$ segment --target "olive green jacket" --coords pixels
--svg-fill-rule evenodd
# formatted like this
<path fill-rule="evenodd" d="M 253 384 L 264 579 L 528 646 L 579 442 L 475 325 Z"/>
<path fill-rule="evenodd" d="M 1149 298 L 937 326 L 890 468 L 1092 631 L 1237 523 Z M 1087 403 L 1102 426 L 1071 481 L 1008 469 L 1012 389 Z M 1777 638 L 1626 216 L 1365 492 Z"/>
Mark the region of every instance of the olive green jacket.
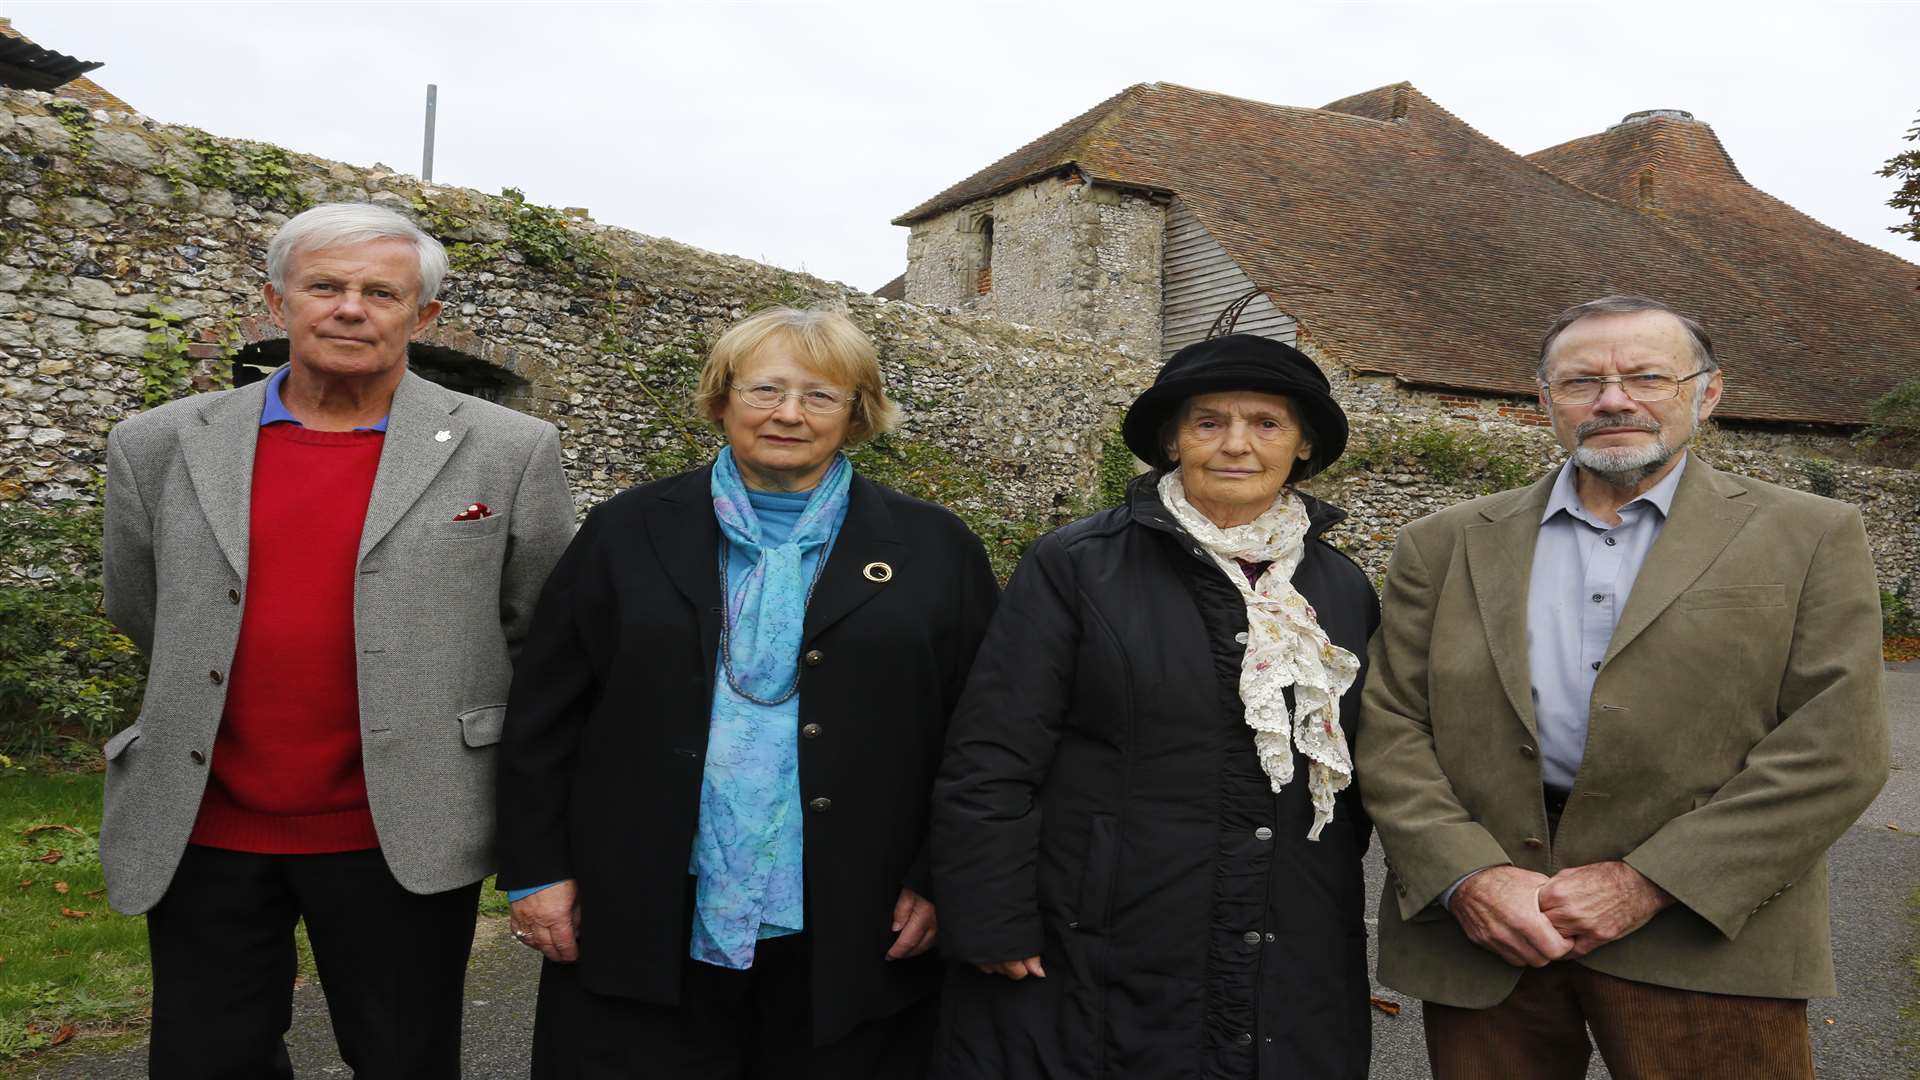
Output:
<path fill-rule="evenodd" d="M 1711 469 L 1695 457 L 1683 472 L 1669 516 L 1633 587 L 1596 679 L 1584 758 L 1556 836 L 1547 829 L 1528 670 L 1527 599 L 1534 546 L 1555 473 L 1527 487 L 1476 499 L 1414 522 L 1400 533 L 1390 564 L 1356 740 L 1356 776 L 1390 864 L 1379 918 L 1379 981 L 1421 999 L 1474 1008 L 1495 1005 L 1510 993 L 1522 971 L 1470 942 L 1437 900 L 1452 883 L 1479 867 L 1509 863 L 1550 875 L 1566 867 L 1622 858 L 1678 900 L 1644 927 L 1578 961 L 1591 968 L 1635 981 L 1725 994 L 1801 998 L 1833 993 L 1825 852 L 1869 804 L 1887 778 L 1889 757 L 1877 585 L 1860 514 L 1849 505 Z"/>

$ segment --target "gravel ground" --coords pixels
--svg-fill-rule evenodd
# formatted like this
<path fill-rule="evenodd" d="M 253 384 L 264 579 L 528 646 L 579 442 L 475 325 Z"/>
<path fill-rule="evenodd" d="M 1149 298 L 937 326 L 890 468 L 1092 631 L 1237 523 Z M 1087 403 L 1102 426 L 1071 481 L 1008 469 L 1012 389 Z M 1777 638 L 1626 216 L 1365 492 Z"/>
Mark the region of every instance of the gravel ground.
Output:
<path fill-rule="evenodd" d="M 1810 1009 L 1817 1071 L 1822 1080 L 1887 1080 L 1920 1075 L 1920 1023 L 1900 1018 L 1901 1007 L 1916 999 L 1915 975 L 1905 962 L 1915 948 L 1915 929 L 1908 919 L 1906 899 L 1920 883 L 1920 661 L 1896 665 L 1888 676 L 1889 703 L 1894 722 L 1894 772 L 1882 796 L 1832 850 L 1833 913 L 1839 996 L 1813 1002 Z M 507 937 L 504 919 L 482 920 L 469 979 L 465 1029 L 466 1076 L 475 1080 L 525 1076 L 538 959 Z M 1398 1017 L 1375 1011 L 1372 1076 L 1380 1080 L 1430 1080 L 1421 1034 L 1419 1004 L 1378 986 L 1374 993 L 1404 1006 Z M 345 1077 L 351 1075 L 335 1054 L 321 988 L 309 984 L 295 993 L 295 1024 L 288 1041 L 299 1077 Z M 144 1042 L 98 1056 L 83 1042 L 38 1058 L 18 1073 L 48 1080 L 137 1080 L 144 1076 Z M 1366 861 L 1372 896 L 1378 897 L 1382 872 L 1377 845 Z M 1589 1078 L 1609 1076 L 1596 1057 Z"/>

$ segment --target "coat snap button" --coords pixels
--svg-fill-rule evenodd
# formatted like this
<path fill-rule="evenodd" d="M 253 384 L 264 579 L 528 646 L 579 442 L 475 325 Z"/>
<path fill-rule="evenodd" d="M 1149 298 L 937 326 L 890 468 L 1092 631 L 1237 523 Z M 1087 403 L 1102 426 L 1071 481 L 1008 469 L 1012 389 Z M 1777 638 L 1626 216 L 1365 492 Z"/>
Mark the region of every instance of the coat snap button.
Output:
<path fill-rule="evenodd" d="M 1523 844 L 1530 849 L 1540 849 L 1544 847 L 1544 841 L 1536 837 L 1528 837 L 1524 839 Z"/>
<path fill-rule="evenodd" d="M 240 594 L 237 589 L 230 588 L 226 594 L 231 604 L 238 605 L 241 599 Z"/>
<path fill-rule="evenodd" d="M 1271 839 L 1273 835 L 1272 831 L 1269 827 L 1262 826 L 1255 830 L 1254 835 L 1257 840 L 1266 841 Z"/>
<path fill-rule="evenodd" d="M 1264 941 L 1267 943 L 1273 943 L 1276 939 L 1276 934 L 1269 932 L 1264 935 Z"/>
<path fill-rule="evenodd" d="M 210 670 L 208 674 L 211 683 L 217 686 L 222 684 L 223 680 L 221 673 L 217 670 Z"/>
<path fill-rule="evenodd" d="M 831 809 L 832 803 L 830 799 L 823 796 L 812 798 L 808 803 L 809 808 L 816 812 L 825 812 Z"/>
<path fill-rule="evenodd" d="M 1249 930 L 1243 934 L 1243 941 L 1249 945 L 1258 944 L 1261 940 L 1261 932 Z"/>
<path fill-rule="evenodd" d="M 824 656 L 820 650 L 808 650 L 803 656 L 803 661 L 808 667 L 817 666 L 823 662 Z"/>
<path fill-rule="evenodd" d="M 811 739 L 819 737 L 823 730 L 821 725 L 817 723 L 809 723 L 801 727 L 801 734 L 804 738 Z"/>
<path fill-rule="evenodd" d="M 197 765 L 201 765 L 205 763 L 206 759 L 205 754 L 201 751 L 196 749 L 189 752 L 189 757 L 192 762 Z"/>

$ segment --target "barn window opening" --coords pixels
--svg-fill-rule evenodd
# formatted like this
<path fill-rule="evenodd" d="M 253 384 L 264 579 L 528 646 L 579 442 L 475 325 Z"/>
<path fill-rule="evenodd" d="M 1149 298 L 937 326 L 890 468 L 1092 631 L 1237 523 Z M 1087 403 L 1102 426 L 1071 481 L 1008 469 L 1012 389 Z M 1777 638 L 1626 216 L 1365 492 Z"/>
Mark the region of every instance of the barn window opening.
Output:
<path fill-rule="evenodd" d="M 980 295 L 987 295 L 992 289 L 992 262 L 994 227 L 991 215 L 980 218 L 976 230 L 979 237 L 978 268 L 976 279 L 976 292 Z"/>
<path fill-rule="evenodd" d="M 456 349 L 416 342 L 409 345 L 408 365 L 414 373 L 444 387 L 510 407 L 517 407 L 528 384 L 524 378 Z M 288 361 L 289 351 L 287 338 L 276 338 L 248 344 L 235 354 L 231 363 L 232 384 L 237 387 L 262 380 Z"/>

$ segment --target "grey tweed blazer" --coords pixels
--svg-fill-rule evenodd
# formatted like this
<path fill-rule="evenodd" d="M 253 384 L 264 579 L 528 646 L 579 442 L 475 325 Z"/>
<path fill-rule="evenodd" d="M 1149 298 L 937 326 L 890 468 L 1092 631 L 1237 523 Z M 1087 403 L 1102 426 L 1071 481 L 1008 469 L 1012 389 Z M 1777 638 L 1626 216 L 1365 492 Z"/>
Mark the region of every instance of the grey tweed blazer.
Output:
<path fill-rule="evenodd" d="M 408 372 L 395 393 L 360 545 L 354 600 L 361 733 L 369 801 L 383 855 L 399 883 L 416 894 L 442 891 L 477 881 L 493 869 L 493 766 L 514 658 L 547 575 L 570 539 L 575 525 L 556 429 L 548 423 L 436 385 Z M 107 614 L 149 658 L 150 670 L 139 718 L 109 741 L 101 855 L 113 908 L 133 915 L 150 909 L 167 891 L 197 816 L 223 711 L 227 671 L 235 653 L 247 583 L 251 483 L 265 381 L 172 402 L 118 424 L 109 436 L 103 571 Z M 486 504 L 493 516 L 457 523 L 453 517 L 475 501 Z"/>

